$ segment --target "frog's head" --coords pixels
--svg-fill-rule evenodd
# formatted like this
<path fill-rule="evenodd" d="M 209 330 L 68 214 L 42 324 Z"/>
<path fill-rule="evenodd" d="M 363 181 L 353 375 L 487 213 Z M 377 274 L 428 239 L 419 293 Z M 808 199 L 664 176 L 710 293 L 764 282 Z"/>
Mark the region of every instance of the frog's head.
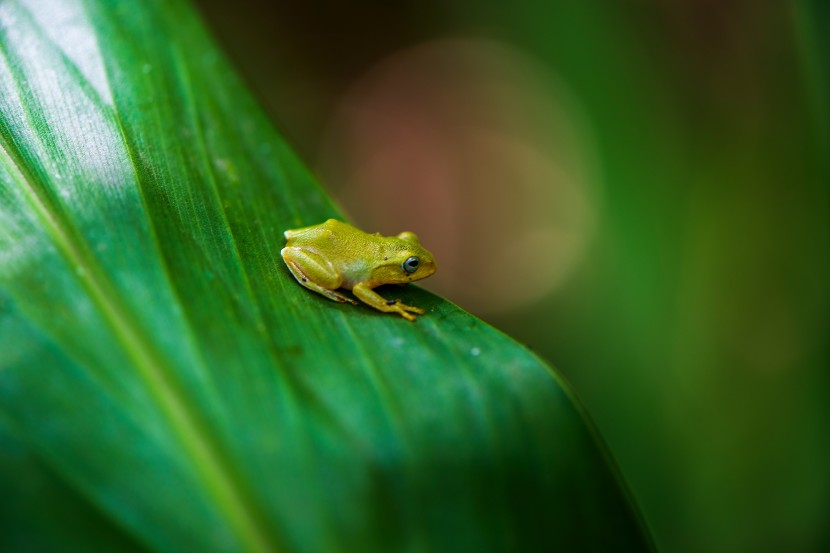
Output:
<path fill-rule="evenodd" d="M 406 231 L 397 235 L 392 254 L 381 269 L 383 273 L 381 280 L 385 283 L 390 283 L 404 284 L 425 278 L 433 274 L 436 270 L 436 264 L 431 253 L 421 246 L 418 238 L 414 233 Z"/>

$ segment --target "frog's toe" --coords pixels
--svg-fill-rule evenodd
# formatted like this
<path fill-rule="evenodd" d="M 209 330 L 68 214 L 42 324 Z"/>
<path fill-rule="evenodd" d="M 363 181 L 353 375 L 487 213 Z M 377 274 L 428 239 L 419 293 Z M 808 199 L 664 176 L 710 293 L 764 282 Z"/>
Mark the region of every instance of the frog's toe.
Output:
<path fill-rule="evenodd" d="M 406 305 L 404 304 L 398 304 L 399 307 L 405 311 L 419 314 L 423 314 L 425 313 L 424 309 L 418 307 Z"/>
<path fill-rule="evenodd" d="M 405 305 L 406 304 L 397 303 L 395 306 L 395 311 L 403 317 L 410 321 L 415 321 L 416 317 L 412 313 L 420 314 L 424 314 L 424 310 L 416 307 Z"/>
<path fill-rule="evenodd" d="M 414 322 L 417 318 L 415 316 L 402 309 L 401 309 L 397 311 L 400 315 L 410 321 Z"/>

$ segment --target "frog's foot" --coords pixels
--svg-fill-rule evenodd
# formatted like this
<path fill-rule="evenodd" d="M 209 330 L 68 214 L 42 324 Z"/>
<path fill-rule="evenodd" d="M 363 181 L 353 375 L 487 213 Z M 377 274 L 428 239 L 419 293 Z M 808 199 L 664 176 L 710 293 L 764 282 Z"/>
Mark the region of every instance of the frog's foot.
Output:
<path fill-rule="evenodd" d="M 365 284 L 359 284 L 354 286 L 353 293 L 363 302 L 381 311 L 397 313 L 403 317 L 410 321 L 415 321 L 416 317 L 412 313 L 422 314 L 426 313 L 423 309 L 401 303 L 397 300 L 386 300 L 375 292 Z"/>
<path fill-rule="evenodd" d="M 422 315 L 426 312 L 421 308 L 407 305 L 402 303 L 398 300 L 389 300 L 385 302 L 388 305 L 393 307 L 395 311 L 408 320 L 413 321 L 415 320 L 415 316 L 409 313 L 415 313 Z"/>

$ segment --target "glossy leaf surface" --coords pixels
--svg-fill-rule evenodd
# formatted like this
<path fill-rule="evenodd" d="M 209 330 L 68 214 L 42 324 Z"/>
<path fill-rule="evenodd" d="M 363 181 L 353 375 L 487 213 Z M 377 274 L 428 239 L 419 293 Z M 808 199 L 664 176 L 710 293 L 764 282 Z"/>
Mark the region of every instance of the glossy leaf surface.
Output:
<path fill-rule="evenodd" d="M 522 347 L 446 301 L 418 289 L 385 291 L 429 312 L 415 324 L 362 307 L 335 304 L 298 286 L 279 259 L 283 230 L 339 216 L 309 173 L 273 130 L 186 3 L 154 1 L 21 0 L 0 2 L 0 438 L 4 506 L 0 513 L 0 550 L 54 549 L 73 542 L 78 548 L 165 551 L 414 551 L 649 550 L 649 542 L 616 477 L 578 408 L 551 371 Z"/>

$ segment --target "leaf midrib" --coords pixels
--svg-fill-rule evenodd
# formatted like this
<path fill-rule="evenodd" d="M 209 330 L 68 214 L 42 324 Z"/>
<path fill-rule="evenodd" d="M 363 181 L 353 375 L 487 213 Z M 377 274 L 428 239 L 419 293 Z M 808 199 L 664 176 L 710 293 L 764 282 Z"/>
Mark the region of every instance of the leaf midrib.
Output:
<path fill-rule="evenodd" d="M 135 366 L 162 414 L 168 419 L 175 434 L 181 441 L 184 450 L 193 461 L 203 479 L 205 486 L 248 551 L 262 553 L 274 551 L 267 531 L 257 526 L 257 518 L 240 493 L 241 487 L 232 476 L 233 472 L 220 461 L 223 457 L 214 448 L 210 439 L 204 435 L 193 410 L 176 392 L 166 375 L 174 373 L 159 352 L 130 315 L 130 310 L 119 300 L 119 296 L 94 257 L 80 242 L 72 239 L 74 229 L 62 227 L 59 217 L 51 212 L 46 201 L 33 183 L 38 180 L 26 170 L 19 151 L 5 133 L 0 133 L 0 151 L 9 162 L 9 172 L 31 208 L 41 221 L 69 266 L 83 269 L 72 272 L 110 326 L 116 339 Z M 83 75 L 40 28 L 27 12 L 31 24 L 40 34 L 42 39 L 56 49 L 62 60 L 87 90 L 91 88 Z M 115 119 L 121 129 L 120 120 L 114 110 L 102 110 Z M 125 140 L 124 146 L 129 149 Z"/>

